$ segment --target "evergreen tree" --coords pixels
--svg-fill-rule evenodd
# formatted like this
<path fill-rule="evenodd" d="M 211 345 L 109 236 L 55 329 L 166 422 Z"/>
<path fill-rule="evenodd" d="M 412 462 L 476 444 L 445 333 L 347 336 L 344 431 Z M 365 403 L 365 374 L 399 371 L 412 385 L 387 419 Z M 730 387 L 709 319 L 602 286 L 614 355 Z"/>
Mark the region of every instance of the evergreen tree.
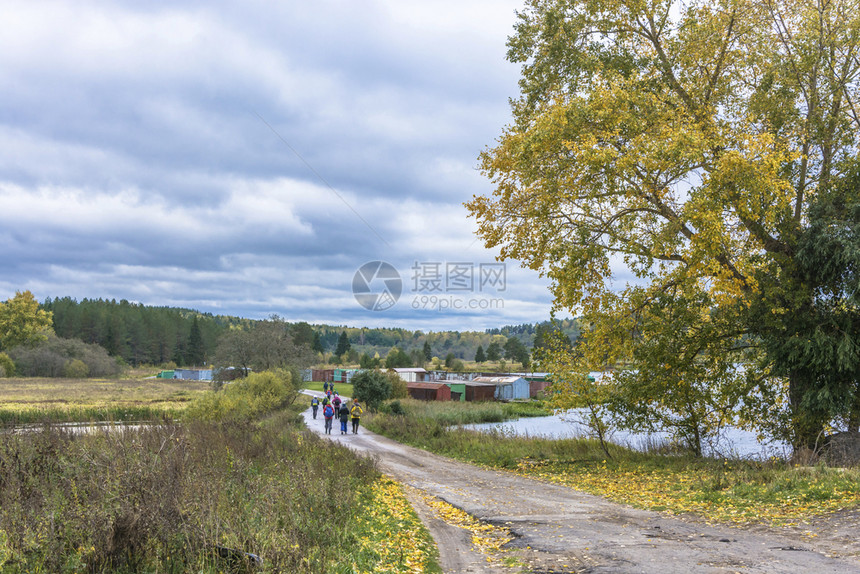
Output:
<path fill-rule="evenodd" d="M 425 341 L 423 347 L 423 352 L 425 360 L 428 361 L 432 360 L 433 355 L 432 354 L 432 350 L 429 341 Z"/>
<path fill-rule="evenodd" d="M 312 350 L 319 353 L 324 353 L 325 349 L 322 343 L 322 340 L 319 333 L 315 331 L 313 335 Z"/>
<path fill-rule="evenodd" d="M 205 348 L 197 316 L 195 316 L 192 322 L 187 347 L 187 356 L 189 364 L 196 366 L 202 366 L 205 362 Z"/>
<path fill-rule="evenodd" d="M 474 359 L 476 363 L 482 363 L 486 361 L 486 358 L 485 353 L 483 348 L 484 347 L 479 345 L 477 350 L 475 354 L 475 358 Z"/>
<path fill-rule="evenodd" d="M 350 351 L 351 347 L 346 331 L 342 331 L 337 343 L 337 346 L 335 351 L 335 355 L 339 357 L 346 355 Z"/>

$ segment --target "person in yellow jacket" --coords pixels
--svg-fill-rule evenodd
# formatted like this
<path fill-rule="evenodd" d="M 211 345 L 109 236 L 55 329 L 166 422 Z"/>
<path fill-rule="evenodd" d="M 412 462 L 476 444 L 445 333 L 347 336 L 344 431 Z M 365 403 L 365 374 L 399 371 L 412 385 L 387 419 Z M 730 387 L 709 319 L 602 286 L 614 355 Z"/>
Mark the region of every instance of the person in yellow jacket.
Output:
<path fill-rule="evenodd" d="M 357 400 L 353 400 L 352 406 L 350 410 L 352 425 L 352 430 L 353 434 L 357 434 L 358 429 L 361 415 L 363 411 Z"/>

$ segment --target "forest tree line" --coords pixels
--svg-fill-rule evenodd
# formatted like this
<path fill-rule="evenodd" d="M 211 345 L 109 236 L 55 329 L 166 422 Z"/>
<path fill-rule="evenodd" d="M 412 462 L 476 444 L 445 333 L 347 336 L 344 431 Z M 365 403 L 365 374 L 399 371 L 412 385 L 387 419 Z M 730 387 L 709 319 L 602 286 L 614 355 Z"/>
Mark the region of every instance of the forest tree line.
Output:
<path fill-rule="evenodd" d="M 494 360 L 505 357 L 521 362 L 526 361 L 533 347 L 541 344 L 543 333 L 558 329 L 573 342 L 579 335 L 577 322 L 573 320 L 509 326 L 483 331 L 456 331 L 426 332 L 395 328 L 362 328 L 286 322 L 275 315 L 264 321 L 199 312 L 191 309 L 142 305 L 124 300 L 86 299 L 79 301 L 70 297 L 46 299 L 39 309 L 51 315 L 53 332 L 60 340 L 73 340 L 103 348 L 111 357 L 131 366 L 172 364 L 180 366 L 224 365 L 235 362 L 247 367 L 248 355 L 241 353 L 252 341 L 270 337 L 279 328 L 289 337 L 289 343 L 303 350 L 295 355 L 303 363 L 358 364 L 360 358 L 379 358 L 382 365 L 389 355 L 395 354 L 399 366 L 422 366 L 434 358 L 440 358 L 450 368 L 451 361 Z M 53 348 L 70 348 L 69 344 L 53 341 Z M 38 361 L 38 355 L 29 352 L 28 362 Z"/>

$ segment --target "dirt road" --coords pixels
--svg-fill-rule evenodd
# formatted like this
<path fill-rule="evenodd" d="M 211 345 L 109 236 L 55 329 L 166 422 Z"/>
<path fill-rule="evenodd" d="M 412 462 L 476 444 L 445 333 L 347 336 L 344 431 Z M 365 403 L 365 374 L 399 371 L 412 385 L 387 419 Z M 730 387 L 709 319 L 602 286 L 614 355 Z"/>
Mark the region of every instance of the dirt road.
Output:
<path fill-rule="evenodd" d="M 511 569 L 487 564 L 486 558 L 471 546 L 469 533 L 437 519 L 418 495 L 411 499 L 433 534 L 440 551 L 442 565 L 446 573 L 512 572 L 557 573 L 566 572 L 667 574 L 710 573 L 860 573 L 860 544 L 856 539 L 860 522 L 855 512 L 803 527 L 817 534 L 814 538 L 798 530 L 745 529 L 709 526 L 692 518 L 683 520 L 658 513 L 629 508 L 568 488 L 522 477 L 509 472 L 488 470 L 412 448 L 361 429 L 358 435 L 340 435 L 337 424 L 329 438 L 376 459 L 381 470 L 401 482 L 446 501 L 481 520 L 508 528 L 517 537 L 507 545 L 514 548 L 508 553 L 527 566 Z M 309 428 L 322 435 L 322 416 L 313 421 L 309 409 L 304 415 Z"/>

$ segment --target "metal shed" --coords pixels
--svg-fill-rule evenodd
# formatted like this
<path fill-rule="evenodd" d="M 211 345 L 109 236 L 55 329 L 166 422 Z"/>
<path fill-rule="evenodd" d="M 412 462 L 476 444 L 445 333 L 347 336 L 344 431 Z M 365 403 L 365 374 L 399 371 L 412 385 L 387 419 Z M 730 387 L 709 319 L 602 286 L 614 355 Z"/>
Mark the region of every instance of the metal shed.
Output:
<path fill-rule="evenodd" d="M 407 387 L 410 397 L 420 400 L 451 401 L 451 390 L 446 384 L 442 383 L 412 382 L 414 383 L 407 383 Z"/>
<path fill-rule="evenodd" d="M 498 400 L 503 400 L 530 399 L 530 389 L 529 382 L 524 378 L 520 376 L 509 376 L 507 377 L 479 377 L 474 380 L 476 382 L 481 382 L 495 385 L 495 390 L 494 397 Z"/>
<path fill-rule="evenodd" d="M 496 389 L 495 385 L 491 384 L 469 381 L 463 383 L 465 390 L 465 401 L 471 402 L 474 401 L 490 401 L 494 400 L 495 389 Z"/>
<path fill-rule="evenodd" d="M 451 391 L 451 400 L 455 401 L 466 402 L 466 391 L 464 382 L 454 381 L 444 383 L 449 387 Z"/>
<path fill-rule="evenodd" d="M 428 375 L 427 371 L 423 368 L 394 368 L 390 370 L 397 374 L 400 378 L 408 383 L 415 382 L 424 382 L 428 379 L 427 375 Z"/>
<path fill-rule="evenodd" d="M 192 380 L 212 380 L 213 371 L 210 369 L 175 369 L 173 373 L 173 379 Z"/>

